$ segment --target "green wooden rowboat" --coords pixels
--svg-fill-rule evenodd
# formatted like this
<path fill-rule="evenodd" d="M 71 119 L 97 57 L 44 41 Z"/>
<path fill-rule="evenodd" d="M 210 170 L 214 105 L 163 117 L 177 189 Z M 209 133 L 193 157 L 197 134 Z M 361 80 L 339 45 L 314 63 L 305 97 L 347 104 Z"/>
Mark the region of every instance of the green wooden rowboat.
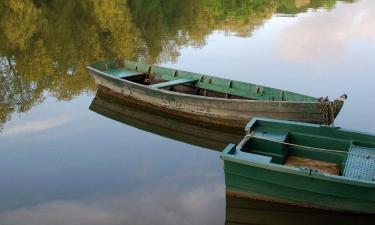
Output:
<path fill-rule="evenodd" d="M 229 144 L 220 156 L 224 161 L 225 178 L 227 190 L 236 195 L 303 206 L 340 211 L 345 211 L 375 214 L 375 136 L 369 134 L 349 131 L 334 127 L 295 122 L 266 119 L 252 119 L 246 127 L 247 136 L 237 145 Z"/>
<path fill-rule="evenodd" d="M 97 62 L 87 67 L 89 73 L 96 83 L 124 96 L 145 107 L 150 106 L 156 107 L 160 110 L 194 120 L 232 127 L 242 128 L 253 117 L 262 117 L 309 122 L 321 124 L 331 124 L 342 108 L 344 97 L 341 97 L 334 101 L 329 101 L 287 91 L 231 80 L 195 73 L 160 67 L 137 62 L 113 60 L 104 62 Z"/>

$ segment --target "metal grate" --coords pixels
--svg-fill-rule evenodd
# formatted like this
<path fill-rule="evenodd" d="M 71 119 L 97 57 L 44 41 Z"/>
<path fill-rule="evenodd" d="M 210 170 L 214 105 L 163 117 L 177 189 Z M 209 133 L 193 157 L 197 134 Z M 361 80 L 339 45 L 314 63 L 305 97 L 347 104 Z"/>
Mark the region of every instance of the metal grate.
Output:
<path fill-rule="evenodd" d="M 363 147 L 352 145 L 349 152 L 347 161 L 345 166 L 344 173 L 343 175 L 346 177 L 358 179 L 371 181 L 375 181 L 375 158 L 373 157 L 374 153 L 374 149 Z"/>

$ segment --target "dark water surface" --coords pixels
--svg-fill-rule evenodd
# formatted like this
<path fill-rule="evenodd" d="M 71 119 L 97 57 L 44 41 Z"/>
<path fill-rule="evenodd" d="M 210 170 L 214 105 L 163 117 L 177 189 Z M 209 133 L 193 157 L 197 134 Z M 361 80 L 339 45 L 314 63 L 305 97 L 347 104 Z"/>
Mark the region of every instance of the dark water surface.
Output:
<path fill-rule="evenodd" d="M 144 61 L 195 72 L 203 73 L 290 90 L 318 97 L 328 95 L 332 100 L 345 92 L 349 97 L 336 122 L 338 126 L 375 133 L 375 87 L 375 1 L 369 0 L 353 1 L 315 0 L 246 0 L 242 1 L 220 0 L 138 0 L 86 1 L 0 0 L 0 224 L 39 224 L 222 224 L 237 221 L 256 224 L 321 224 L 322 219 L 314 213 L 297 214 L 277 210 L 270 213 L 266 205 L 239 216 L 228 206 L 237 201 L 225 196 L 224 175 L 218 149 L 229 139 L 235 141 L 236 137 L 224 135 L 227 139 L 217 139 L 218 133 L 209 140 L 181 133 L 173 129 L 193 130 L 202 137 L 209 137 L 210 131 L 159 118 L 167 127 L 161 128 L 157 125 L 127 118 L 121 123 L 88 108 L 95 97 L 96 87 L 85 71 L 85 66 L 93 61 L 117 57 Z M 349 221 L 338 215 L 330 215 L 328 220 L 344 223 Z M 136 115 L 147 115 L 135 111 Z"/>

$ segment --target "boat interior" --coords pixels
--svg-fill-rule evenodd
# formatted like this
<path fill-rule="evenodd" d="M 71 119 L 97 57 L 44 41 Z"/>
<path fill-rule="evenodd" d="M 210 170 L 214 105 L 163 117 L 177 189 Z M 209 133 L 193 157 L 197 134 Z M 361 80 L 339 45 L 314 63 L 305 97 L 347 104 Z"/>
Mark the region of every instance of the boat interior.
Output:
<path fill-rule="evenodd" d="M 169 91 L 195 95 L 220 98 L 233 99 L 265 100 L 270 101 L 294 101 L 315 102 L 319 101 L 317 98 L 277 89 L 221 78 L 195 73 L 172 69 L 136 62 L 126 61 L 126 60 L 122 62 L 116 61 L 105 63 L 100 63 L 92 65 L 92 67 L 101 71 L 108 75 L 150 87 L 150 88 L 161 89 Z"/>
<path fill-rule="evenodd" d="M 352 141 L 335 137 L 320 136 L 315 133 L 304 133 L 283 128 L 279 128 L 255 127 L 243 140 L 237 147 L 239 151 L 238 154 L 242 154 L 243 157 L 267 163 L 273 163 L 293 167 L 301 168 L 310 174 L 316 172 L 324 173 L 369 181 L 375 181 L 375 144 L 370 142 L 360 141 Z"/>

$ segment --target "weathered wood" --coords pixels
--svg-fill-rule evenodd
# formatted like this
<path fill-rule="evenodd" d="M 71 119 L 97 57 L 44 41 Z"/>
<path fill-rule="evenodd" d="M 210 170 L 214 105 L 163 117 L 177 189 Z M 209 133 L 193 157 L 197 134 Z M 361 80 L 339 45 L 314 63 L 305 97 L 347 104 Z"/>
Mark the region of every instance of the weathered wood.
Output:
<path fill-rule="evenodd" d="M 149 105 L 155 107 L 162 111 L 168 111 L 180 116 L 194 120 L 198 120 L 215 124 L 242 128 L 252 117 L 263 117 L 317 123 L 322 124 L 324 120 L 321 109 L 322 105 L 318 99 L 312 97 L 286 91 L 236 81 L 183 71 L 148 65 L 136 62 L 125 61 L 126 69 L 133 70 L 138 73 L 143 73 L 138 77 L 134 77 L 124 79 L 120 79 L 105 72 L 101 63 L 96 63 L 88 68 L 89 73 L 98 85 L 106 87 L 112 91 L 120 94 L 129 99 L 133 99 L 138 104 Z M 144 79 L 151 76 L 154 80 L 167 81 L 151 85 L 144 85 Z M 182 86 L 191 87 L 191 93 L 178 92 Z M 343 102 L 338 102 L 336 116 L 341 109 Z M 160 87 L 169 87 L 175 87 L 173 91 L 164 90 Z"/>
<path fill-rule="evenodd" d="M 167 82 L 159 83 L 151 85 L 150 86 L 150 87 L 155 88 L 164 88 L 172 86 L 185 84 L 189 83 L 193 83 L 197 81 L 197 79 L 178 79 L 176 80 L 169 81 Z"/>
<path fill-rule="evenodd" d="M 231 79 L 228 83 L 228 88 L 232 88 L 232 84 L 233 82 Z M 230 94 L 228 93 L 226 93 L 225 96 L 227 99 L 230 98 Z"/>
<path fill-rule="evenodd" d="M 122 68 L 118 69 L 111 69 L 104 71 L 105 73 L 110 74 L 110 75 L 115 77 L 122 78 L 134 76 L 144 74 L 141 72 L 139 72 L 126 69 Z"/>
<path fill-rule="evenodd" d="M 305 167 L 313 169 L 316 169 L 322 172 L 327 173 L 334 175 L 340 175 L 340 167 L 337 163 L 323 162 L 325 161 L 315 160 L 311 159 L 302 157 L 294 156 L 289 156 L 286 161 L 285 165 L 299 168 L 300 167 Z"/>

